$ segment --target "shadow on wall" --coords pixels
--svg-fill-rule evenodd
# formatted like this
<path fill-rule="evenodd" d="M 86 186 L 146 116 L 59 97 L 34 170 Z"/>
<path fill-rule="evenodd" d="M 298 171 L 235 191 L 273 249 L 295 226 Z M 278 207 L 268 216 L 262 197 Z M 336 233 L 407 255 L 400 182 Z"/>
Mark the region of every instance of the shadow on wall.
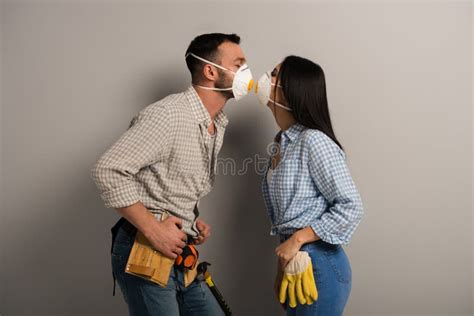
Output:
<path fill-rule="evenodd" d="M 210 218 L 215 227 L 218 222 L 225 224 L 214 228 L 214 236 L 219 238 L 218 244 L 211 250 L 207 251 L 211 257 L 215 258 L 217 263 L 215 268 L 218 284 L 235 315 L 279 315 L 282 311 L 276 300 L 273 290 L 273 283 L 276 271 L 276 257 L 274 251 L 276 244 L 275 238 L 269 235 L 270 225 L 261 194 L 261 186 L 262 176 L 257 173 L 252 165 L 243 175 L 218 175 L 214 189 L 207 199 L 205 206 L 214 209 L 210 214 L 216 218 Z M 266 144 L 258 143 L 259 138 L 254 135 L 265 134 L 260 120 L 251 113 L 247 112 L 236 121 L 231 120 L 225 135 L 224 145 L 219 157 L 229 157 L 237 161 L 237 171 L 247 157 L 252 157 L 256 154 L 266 157 Z M 219 221 L 218 217 L 225 219 Z"/>

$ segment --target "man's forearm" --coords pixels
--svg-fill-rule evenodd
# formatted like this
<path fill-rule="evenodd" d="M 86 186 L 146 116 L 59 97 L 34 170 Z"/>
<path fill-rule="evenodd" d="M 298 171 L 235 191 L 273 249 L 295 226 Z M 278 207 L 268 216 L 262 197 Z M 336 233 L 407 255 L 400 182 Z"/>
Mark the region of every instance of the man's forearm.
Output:
<path fill-rule="evenodd" d="M 154 216 L 140 201 L 134 204 L 127 207 L 122 208 L 118 208 L 117 211 L 131 223 L 141 232 L 147 237 L 150 230 L 152 222 L 156 220 Z"/>

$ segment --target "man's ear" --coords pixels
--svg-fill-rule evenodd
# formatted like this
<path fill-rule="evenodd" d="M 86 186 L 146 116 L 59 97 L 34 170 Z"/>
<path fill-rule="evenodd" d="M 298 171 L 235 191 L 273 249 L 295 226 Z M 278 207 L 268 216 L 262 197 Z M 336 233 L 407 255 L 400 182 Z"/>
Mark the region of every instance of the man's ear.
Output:
<path fill-rule="evenodd" d="M 216 81 L 218 76 L 217 71 L 215 68 L 208 64 L 203 67 L 203 76 L 210 81 Z"/>

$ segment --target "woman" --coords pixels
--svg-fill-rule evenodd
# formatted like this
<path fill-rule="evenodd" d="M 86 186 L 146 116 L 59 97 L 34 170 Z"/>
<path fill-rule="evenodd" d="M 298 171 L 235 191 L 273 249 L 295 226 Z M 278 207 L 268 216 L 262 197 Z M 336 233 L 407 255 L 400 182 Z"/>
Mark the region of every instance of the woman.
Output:
<path fill-rule="evenodd" d="M 278 295 L 285 265 L 301 250 L 309 254 L 318 294 L 317 300 L 312 304 L 298 304 L 294 309 L 287 304 L 282 304 L 287 311 L 287 315 L 342 315 L 351 290 L 352 271 L 347 257 L 341 245 L 347 245 L 363 214 L 362 202 L 347 167 L 342 146 L 335 136 L 330 118 L 327 100 L 324 73 L 320 66 L 307 59 L 295 56 L 289 56 L 271 72 L 266 73 L 259 81 L 256 91 L 261 102 L 269 107 L 281 131 L 275 137 L 275 148 L 266 170 L 262 188 L 265 203 L 272 223 L 271 234 L 280 236 L 280 244 L 276 249 L 278 259 L 278 271 L 275 283 L 275 289 Z"/>

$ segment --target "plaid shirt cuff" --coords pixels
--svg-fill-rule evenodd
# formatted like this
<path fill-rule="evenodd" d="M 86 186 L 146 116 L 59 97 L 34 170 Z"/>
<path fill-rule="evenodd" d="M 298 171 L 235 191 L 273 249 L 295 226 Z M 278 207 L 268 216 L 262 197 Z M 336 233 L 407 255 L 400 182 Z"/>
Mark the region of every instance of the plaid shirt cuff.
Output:
<path fill-rule="evenodd" d="M 129 206 L 134 204 L 140 201 L 139 195 L 137 190 L 136 183 L 130 180 L 127 184 L 109 191 L 107 191 L 101 194 L 101 197 L 105 203 L 106 208 L 121 208 Z"/>
<path fill-rule="evenodd" d="M 331 244 L 339 244 L 348 245 L 349 241 L 348 240 L 331 233 L 327 232 L 321 220 L 318 220 L 318 221 L 309 226 L 313 229 L 313 230 L 317 236 L 318 236 L 324 241 Z"/>

